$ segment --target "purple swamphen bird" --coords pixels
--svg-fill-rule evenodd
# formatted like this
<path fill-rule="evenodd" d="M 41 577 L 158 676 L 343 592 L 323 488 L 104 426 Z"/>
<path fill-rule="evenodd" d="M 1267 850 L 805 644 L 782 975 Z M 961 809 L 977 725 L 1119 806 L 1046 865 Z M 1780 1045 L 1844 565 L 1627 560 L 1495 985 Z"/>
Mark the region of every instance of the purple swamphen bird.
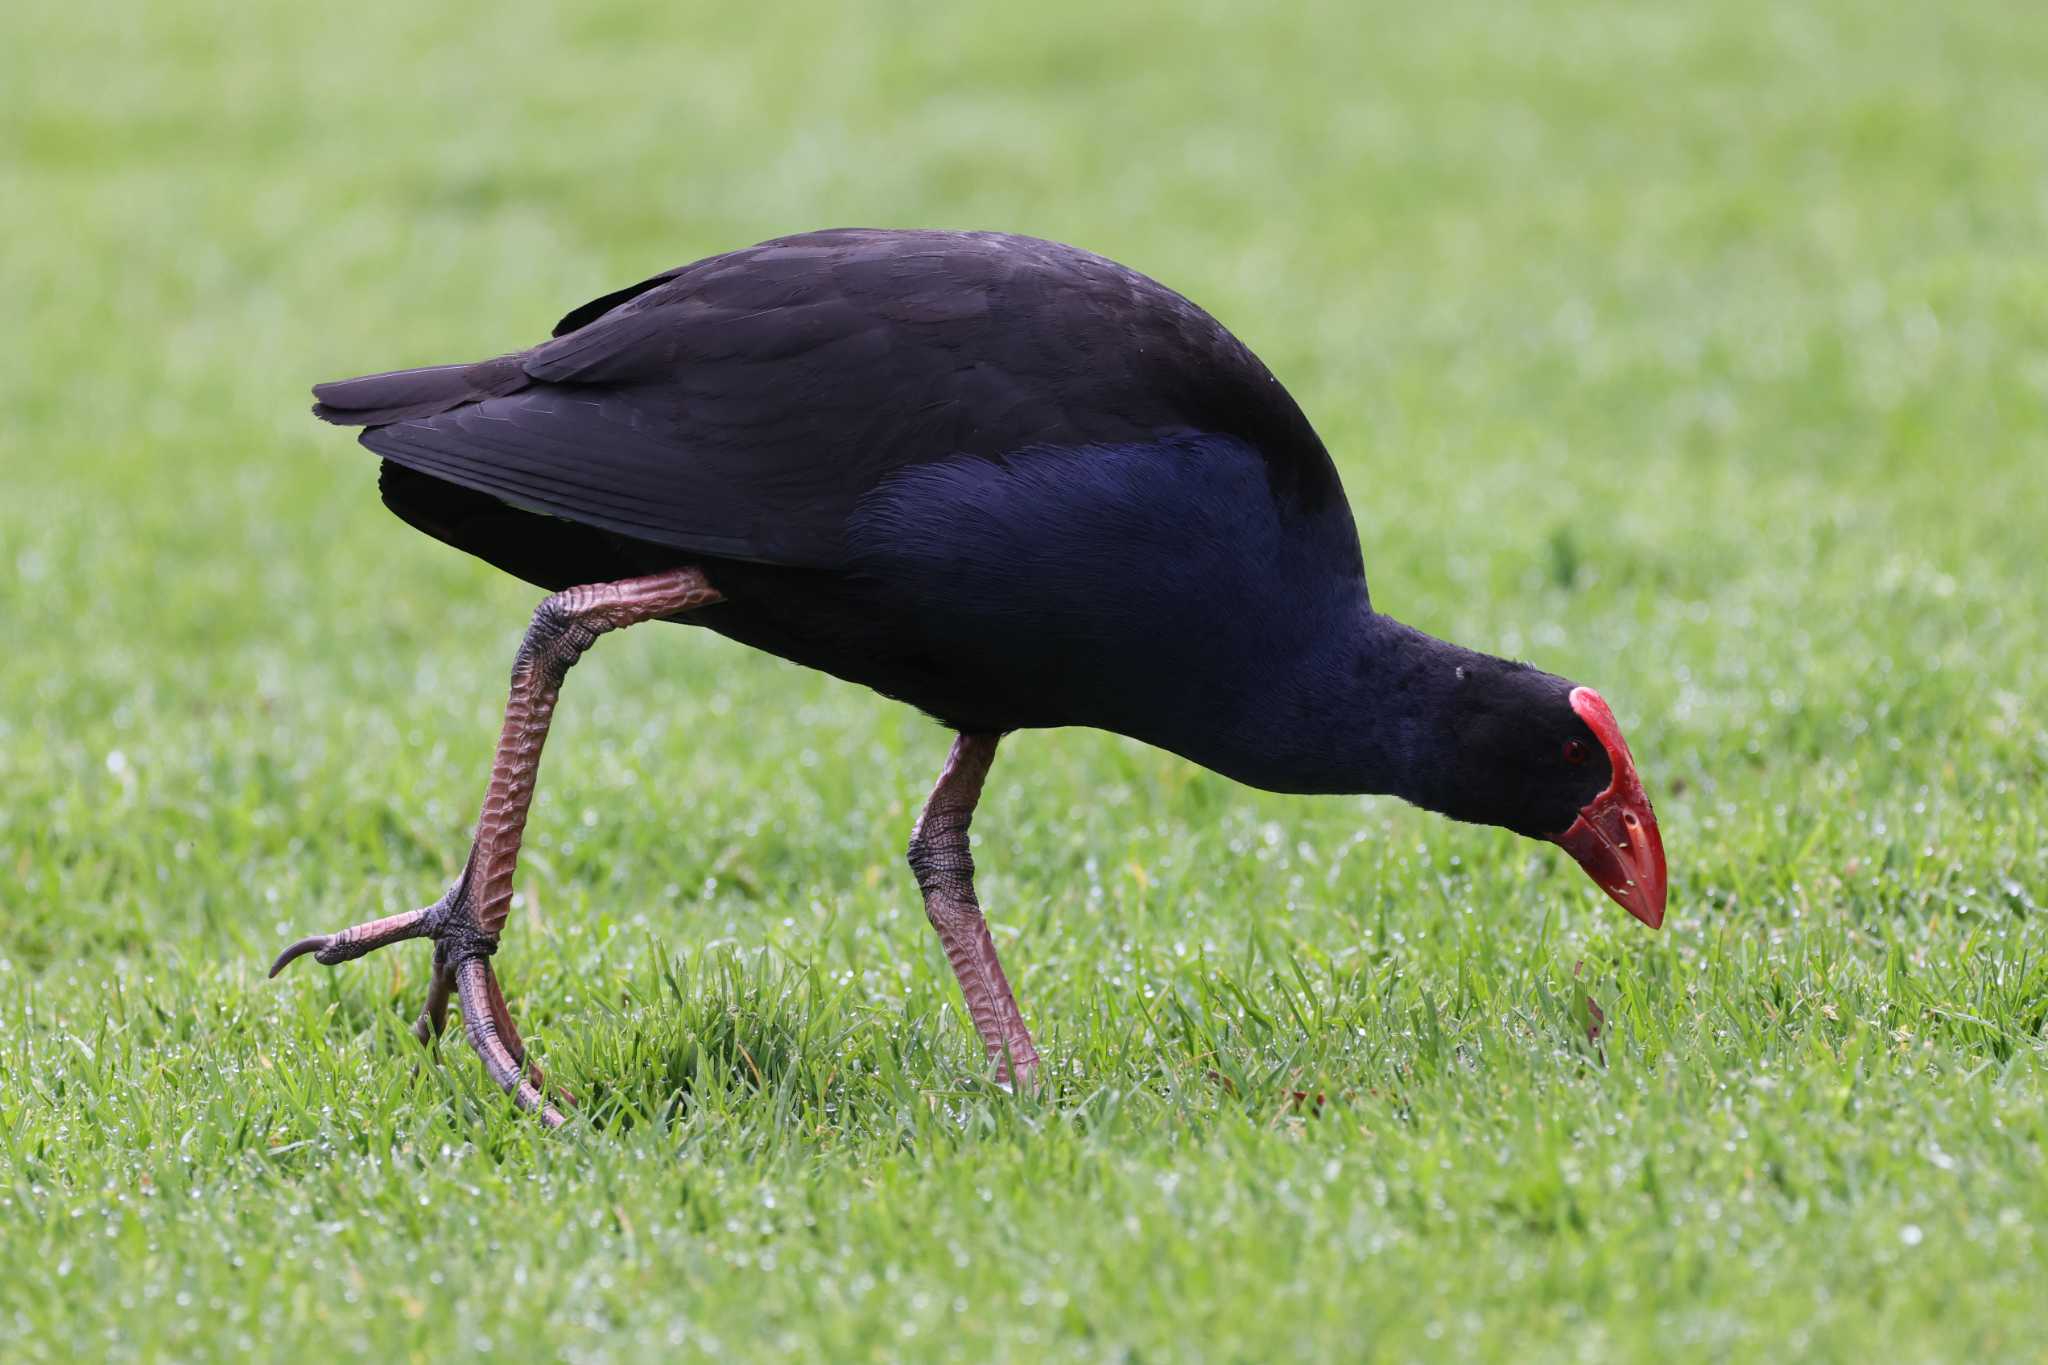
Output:
<path fill-rule="evenodd" d="M 1663 919 L 1667 876 L 1657 823 L 1615 719 L 1599 693 L 1544 672 L 1437 640 L 1372 609 L 1355 526 L 1334 465 L 1295 401 L 1244 344 L 1188 299 L 1108 259 L 1049 241 L 984 232 L 831 230 L 783 238 L 674 269 L 576 308 L 539 345 L 491 360 L 386 373 L 316 386 L 317 412 L 382 457 L 382 499 L 413 527 L 549 591 L 522 640 L 475 838 L 460 876 L 433 906 L 293 943 L 271 974 L 306 952 L 330 966 L 406 938 L 434 940 L 433 973 L 416 1032 L 439 1033 L 452 993 L 490 1077 L 550 1124 L 561 1122 L 525 1052 L 492 969 L 544 738 L 565 673 L 600 634 L 652 619 L 691 623 L 917 706 L 958 734 L 910 839 L 907 858 L 999 1077 L 1028 1080 L 1039 1059 L 976 901 L 967 829 L 1001 735 L 1023 729 L 1090 725 L 1148 742 L 1251 786 L 1292 793 L 1389 793 L 1436 812 L 1562 844 L 1606 893 L 1653 928 Z"/>

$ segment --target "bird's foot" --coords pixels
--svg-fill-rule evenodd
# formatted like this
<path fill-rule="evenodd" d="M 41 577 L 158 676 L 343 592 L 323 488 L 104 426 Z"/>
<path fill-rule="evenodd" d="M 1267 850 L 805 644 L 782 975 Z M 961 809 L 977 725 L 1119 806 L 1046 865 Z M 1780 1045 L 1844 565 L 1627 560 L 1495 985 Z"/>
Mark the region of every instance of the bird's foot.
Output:
<path fill-rule="evenodd" d="M 991 1060 L 994 1065 L 993 1081 L 998 1088 L 1014 1094 L 1036 1094 L 1041 1087 L 1040 1072 L 1041 1059 L 1027 1036 L 1019 1049 L 1015 1044 L 1001 1051 L 991 1053 Z"/>
<path fill-rule="evenodd" d="M 539 1067 L 526 1061 L 524 1046 L 489 960 L 497 945 L 497 935 L 482 927 L 474 903 L 471 868 L 431 906 L 353 926 L 333 934 L 311 935 L 292 944 L 279 955 L 268 973 L 273 979 L 298 957 L 310 954 L 323 965 L 334 966 L 403 940 L 426 937 L 436 943 L 426 999 L 412 1030 L 422 1043 L 431 1045 L 444 1030 L 450 996 L 459 998 L 467 1036 L 492 1080 L 550 1128 L 562 1125 L 564 1117 L 546 1096 Z"/>

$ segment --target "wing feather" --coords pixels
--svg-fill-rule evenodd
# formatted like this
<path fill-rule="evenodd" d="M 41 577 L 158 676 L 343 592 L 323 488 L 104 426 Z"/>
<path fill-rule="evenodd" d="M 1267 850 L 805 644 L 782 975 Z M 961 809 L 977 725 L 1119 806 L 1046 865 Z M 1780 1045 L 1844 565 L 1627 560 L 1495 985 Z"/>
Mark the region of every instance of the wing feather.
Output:
<path fill-rule="evenodd" d="M 1034 445 L 1089 447 L 1208 431 L 1237 437 L 1264 457 L 1275 494 L 1314 507 L 1341 493 L 1333 466 L 1294 402 L 1248 350 L 1204 312 L 1146 277 L 1072 247 L 998 234 L 838 230 L 773 241 L 658 275 L 570 312 L 550 341 L 497 361 L 375 376 L 319 387 L 323 417 L 366 425 L 362 443 L 403 467 L 527 508 L 664 546 L 773 563 L 832 568 L 847 563 L 846 527 L 861 499 L 896 471 L 965 454 L 995 459 Z"/>

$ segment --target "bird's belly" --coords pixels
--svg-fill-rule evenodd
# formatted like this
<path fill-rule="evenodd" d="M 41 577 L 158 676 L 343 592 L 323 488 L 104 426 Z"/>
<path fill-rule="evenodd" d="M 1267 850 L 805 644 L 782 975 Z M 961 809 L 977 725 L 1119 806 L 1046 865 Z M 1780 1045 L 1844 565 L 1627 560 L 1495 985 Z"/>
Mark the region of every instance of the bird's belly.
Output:
<path fill-rule="evenodd" d="M 728 563 L 708 567 L 727 600 L 695 613 L 690 621 L 738 642 L 862 686 L 918 708 L 952 728 L 974 733 L 1085 724 L 1120 730 L 1118 708 L 1104 681 L 1131 670 L 1128 658 L 1039 630 L 1021 629 L 998 614 L 934 613 L 900 591 L 900 586 L 821 571 Z"/>

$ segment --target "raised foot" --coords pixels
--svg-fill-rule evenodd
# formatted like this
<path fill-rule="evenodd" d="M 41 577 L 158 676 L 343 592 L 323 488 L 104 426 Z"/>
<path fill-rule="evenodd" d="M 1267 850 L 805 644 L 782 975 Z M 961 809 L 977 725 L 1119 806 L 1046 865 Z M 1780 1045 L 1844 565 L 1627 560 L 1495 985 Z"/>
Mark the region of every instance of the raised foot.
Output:
<path fill-rule="evenodd" d="M 336 933 L 307 936 L 285 948 L 268 972 L 273 979 L 300 956 L 310 955 L 323 965 L 335 966 L 399 941 L 426 937 L 436 944 L 427 996 L 413 1030 L 422 1043 L 430 1043 L 444 1031 L 450 995 L 459 999 L 466 1035 L 492 1080 L 513 1097 L 520 1108 L 537 1113 L 546 1127 L 560 1127 L 565 1117 L 545 1096 L 539 1067 L 526 1063 L 524 1046 L 489 961 L 498 940 L 479 926 L 469 889 L 472 879 L 469 869 L 434 905 L 354 926 Z"/>

